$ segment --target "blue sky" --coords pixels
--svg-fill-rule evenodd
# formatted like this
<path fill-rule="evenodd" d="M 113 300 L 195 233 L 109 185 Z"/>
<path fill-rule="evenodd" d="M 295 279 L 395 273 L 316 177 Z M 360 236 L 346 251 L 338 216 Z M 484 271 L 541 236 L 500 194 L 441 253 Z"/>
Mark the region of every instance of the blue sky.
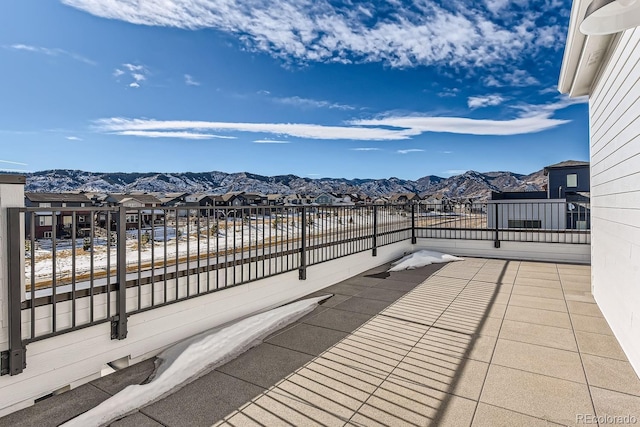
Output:
<path fill-rule="evenodd" d="M 312 177 L 382 178 L 394 176 L 411 180 L 427 175 L 450 176 L 467 170 L 529 173 L 566 159 L 588 160 L 588 117 L 586 100 L 562 98 L 556 90 L 571 2 L 558 0 L 355 1 L 303 0 L 62 0 L 55 1 L 3 0 L 0 15 L 0 168 L 18 172 L 61 168 L 103 172 L 163 172 L 246 171 L 265 175 L 290 174 Z"/>

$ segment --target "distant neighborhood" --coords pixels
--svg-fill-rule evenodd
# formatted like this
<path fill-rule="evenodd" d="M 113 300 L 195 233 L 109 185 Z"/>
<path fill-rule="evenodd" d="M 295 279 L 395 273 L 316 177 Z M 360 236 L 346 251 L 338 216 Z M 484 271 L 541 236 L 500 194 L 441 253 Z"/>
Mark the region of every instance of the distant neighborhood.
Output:
<path fill-rule="evenodd" d="M 25 206 L 36 208 L 72 208 L 55 212 L 44 209 L 34 212 L 34 225 L 26 224 L 28 236 L 33 228 L 34 238 L 52 238 L 54 228 L 57 236 L 69 235 L 73 228 L 79 237 L 90 234 L 91 225 L 107 229 L 107 223 L 114 223 L 111 214 L 83 208 L 108 207 L 119 207 L 132 208 L 126 214 L 126 229 L 146 227 L 161 221 L 169 208 L 175 208 L 175 216 L 192 216 L 197 208 L 199 215 L 221 219 L 231 216 L 239 217 L 246 213 L 255 213 L 258 208 L 276 207 L 287 208 L 306 206 L 351 206 L 397 204 L 418 204 L 424 206 L 423 210 L 433 212 L 448 212 L 465 207 L 467 212 L 487 213 L 487 204 L 534 201 L 562 199 L 577 204 L 589 203 L 589 162 L 567 161 L 545 167 L 544 174 L 550 184 L 542 184 L 542 191 L 492 191 L 490 201 L 482 197 L 448 197 L 440 193 L 397 193 L 374 197 L 361 193 L 346 193 L 324 192 L 313 194 L 264 194 L 256 192 L 230 192 L 223 194 L 176 192 L 139 192 L 115 193 L 84 191 L 68 192 L 25 192 Z M 545 223 L 537 218 L 510 218 L 513 223 L 527 228 L 542 227 Z M 585 221 L 584 214 L 571 220 L 585 227 L 580 221 Z M 248 207 L 253 209 L 236 211 L 232 208 Z M 490 218 L 494 211 L 489 209 Z"/>

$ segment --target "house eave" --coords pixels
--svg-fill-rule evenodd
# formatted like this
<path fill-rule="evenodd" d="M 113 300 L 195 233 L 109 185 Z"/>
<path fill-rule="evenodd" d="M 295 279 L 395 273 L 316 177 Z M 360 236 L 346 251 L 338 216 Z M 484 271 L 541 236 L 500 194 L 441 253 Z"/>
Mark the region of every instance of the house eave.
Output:
<path fill-rule="evenodd" d="M 580 32 L 579 27 L 585 15 L 590 0 L 573 0 L 569 27 L 558 85 L 559 92 L 574 97 L 590 95 L 602 65 L 608 56 L 608 50 L 614 35 L 596 36 L 586 36 Z"/>

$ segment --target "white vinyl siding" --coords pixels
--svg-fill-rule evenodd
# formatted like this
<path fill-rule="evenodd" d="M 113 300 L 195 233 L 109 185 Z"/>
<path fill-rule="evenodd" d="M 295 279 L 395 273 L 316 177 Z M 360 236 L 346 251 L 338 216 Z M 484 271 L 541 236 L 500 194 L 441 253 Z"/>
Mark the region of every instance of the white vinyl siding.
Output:
<path fill-rule="evenodd" d="M 591 171 L 592 284 L 594 297 L 636 371 L 640 372 L 640 244 L 640 27 L 622 34 L 590 97 Z"/>

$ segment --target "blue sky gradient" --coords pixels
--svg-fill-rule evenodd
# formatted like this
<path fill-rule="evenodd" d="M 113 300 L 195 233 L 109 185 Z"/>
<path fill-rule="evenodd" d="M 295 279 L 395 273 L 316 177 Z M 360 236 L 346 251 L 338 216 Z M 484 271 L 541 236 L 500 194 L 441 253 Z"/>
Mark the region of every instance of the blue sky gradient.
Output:
<path fill-rule="evenodd" d="M 396 177 L 413 179 L 428 175 L 450 176 L 467 170 L 529 173 L 565 159 L 588 160 L 588 120 L 586 99 L 561 98 L 556 89 L 571 3 L 558 0 L 411 1 L 203 0 L 64 0 L 60 1 L 4 0 L 0 12 L 0 145 L 0 168 L 17 172 L 61 168 L 103 172 L 246 171 L 265 175 L 290 174 L 313 177 L 375 178 Z"/>

